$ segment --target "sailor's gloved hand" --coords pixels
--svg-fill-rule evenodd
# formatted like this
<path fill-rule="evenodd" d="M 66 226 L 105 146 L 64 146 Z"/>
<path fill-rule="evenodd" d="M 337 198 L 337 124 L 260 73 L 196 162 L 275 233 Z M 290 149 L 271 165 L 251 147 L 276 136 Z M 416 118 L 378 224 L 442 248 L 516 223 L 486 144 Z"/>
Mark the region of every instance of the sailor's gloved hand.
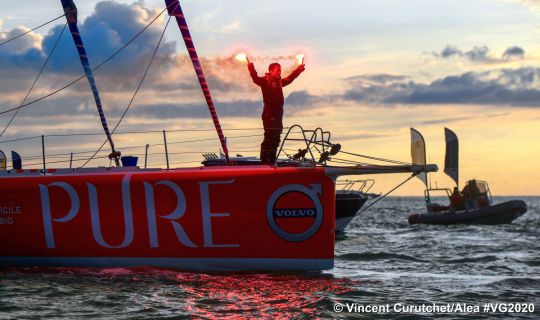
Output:
<path fill-rule="evenodd" d="M 247 68 L 251 68 L 249 69 L 254 68 L 254 66 L 253 62 L 248 62 L 247 66 L 249 67 Z"/>
<path fill-rule="evenodd" d="M 300 64 L 302 65 L 299 65 L 297 69 L 299 72 L 303 72 L 305 69 L 305 64 Z"/>

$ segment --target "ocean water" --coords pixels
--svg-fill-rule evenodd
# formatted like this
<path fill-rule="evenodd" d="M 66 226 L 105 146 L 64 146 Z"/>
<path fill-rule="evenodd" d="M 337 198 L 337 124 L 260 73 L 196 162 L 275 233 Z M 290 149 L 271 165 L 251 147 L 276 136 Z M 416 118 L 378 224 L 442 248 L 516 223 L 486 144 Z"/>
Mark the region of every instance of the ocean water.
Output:
<path fill-rule="evenodd" d="M 216 274 L 182 272 L 175 270 L 152 268 L 116 268 L 104 269 L 82 268 L 18 268 L 0 269 L 0 319 L 65 319 L 98 318 L 107 319 L 252 318 L 377 318 L 414 319 L 431 318 L 435 315 L 453 319 L 482 319 L 503 318 L 540 319 L 540 197 L 521 197 L 529 206 L 528 212 L 512 224 L 493 226 L 446 226 L 407 225 L 407 215 L 424 211 L 422 198 L 404 198 L 396 197 L 383 200 L 352 221 L 345 234 L 339 238 L 336 244 L 334 269 L 319 273 L 273 274 L 238 273 Z M 510 313 L 503 310 L 531 309 L 531 304 L 535 309 L 534 313 Z M 499 311 L 484 311 L 484 306 L 489 303 Z M 442 306 L 453 305 L 454 312 L 441 311 Z M 381 309 L 379 314 L 369 313 L 376 307 Z M 438 310 L 421 309 L 423 304 L 425 308 L 436 306 Z M 495 202 L 509 199 L 500 197 Z"/>

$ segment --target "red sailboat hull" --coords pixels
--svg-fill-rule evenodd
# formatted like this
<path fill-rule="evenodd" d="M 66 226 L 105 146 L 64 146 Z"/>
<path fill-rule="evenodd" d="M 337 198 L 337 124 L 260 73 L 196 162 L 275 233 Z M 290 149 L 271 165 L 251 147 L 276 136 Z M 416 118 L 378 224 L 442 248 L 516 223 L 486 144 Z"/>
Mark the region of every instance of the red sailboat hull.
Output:
<path fill-rule="evenodd" d="M 197 270 L 317 270 L 333 268 L 335 215 L 335 185 L 333 179 L 327 176 L 323 168 L 274 168 L 267 166 L 225 167 L 180 169 L 173 170 L 101 169 L 73 172 L 59 170 L 45 175 L 35 172 L 5 173 L 0 178 L 0 265 L 99 266 L 132 266 L 145 265 Z"/>

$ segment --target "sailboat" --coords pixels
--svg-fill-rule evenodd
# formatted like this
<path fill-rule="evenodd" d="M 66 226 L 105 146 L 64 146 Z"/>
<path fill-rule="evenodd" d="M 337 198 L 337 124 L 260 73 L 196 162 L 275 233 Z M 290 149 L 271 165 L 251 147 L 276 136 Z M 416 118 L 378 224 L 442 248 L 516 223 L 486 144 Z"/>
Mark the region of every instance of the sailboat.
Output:
<path fill-rule="evenodd" d="M 45 148 L 43 143 L 43 169 L 7 169 L 3 158 L 0 172 L 0 266 L 82 266 L 89 267 L 134 266 L 155 266 L 191 270 L 320 270 L 332 268 L 334 263 L 336 181 L 339 176 L 406 172 L 416 174 L 436 171 L 438 166 L 429 164 L 371 165 L 327 165 L 326 160 L 331 154 L 339 151 L 335 144 L 325 146 L 319 161 L 298 161 L 297 165 L 285 166 L 254 165 L 250 166 L 236 166 L 229 156 L 226 141 L 189 29 L 178 0 L 164 0 L 170 16 L 176 19 L 212 118 L 225 158 L 224 165 L 181 168 L 145 169 L 130 165 L 121 166 L 121 154 L 112 139 L 85 47 L 77 26 L 77 8 L 72 0 L 61 0 L 67 22 L 93 95 L 106 138 L 111 150 L 109 157 L 116 166 L 87 168 L 46 168 Z"/>
<path fill-rule="evenodd" d="M 453 179 L 456 185 L 453 191 L 447 188 L 428 188 L 427 173 L 422 174 L 422 180 L 426 186 L 424 194 L 427 209 L 427 213 L 423 214 L 413 214 L 409 216 L 408 220 L 410 224 L 439 224 L 443 225 L 456 224 L 483 224 L 490 225 L 510 223 L 522 215 L 527 211 L 527 206 L 525 202 L 521 200 L 512 200 L 494 204 L 489 186 L 486 181 L 474 179 L 467 181 L 462 192 L 459 191 L 459 143 L 457 135 L 451 129 L 445 128 L 445 137 L 446 147 L 444 172 Z M 443 205 L 430 201 L 433 193 L 442 193 L 447 197 L 450 202 L 448 205 Z M 418 131 L 414 130 L 413 138 L 425 149 L 425 143 L 423 137 Z"/>

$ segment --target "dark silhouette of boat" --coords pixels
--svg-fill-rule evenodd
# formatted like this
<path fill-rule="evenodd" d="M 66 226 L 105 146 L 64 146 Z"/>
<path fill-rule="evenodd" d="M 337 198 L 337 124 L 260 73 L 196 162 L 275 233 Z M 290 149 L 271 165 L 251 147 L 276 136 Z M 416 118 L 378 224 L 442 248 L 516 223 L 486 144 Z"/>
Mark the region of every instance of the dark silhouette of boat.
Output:
<path fill-rule="evenodd" d="M 378 194 L 370 193 L 368 192 L 373 186 L 375 182 L 373 179 L 367 179 L 365 180 L 347 180 L 337 183 L 337 187 L 342 187 L 336 190 L 336 233 L 342 233 L 351 221 L 358 213 L 365 203 L 370 199 L 378 197 Z"/>
<path fill-rule="evenodd" d="M 439 225 L 462 224 L 475 224 L 488 225 L 505 224 L 510 223 L 522 215 L 527 211 L 527 206 L 525 202 L 521 200 L 512 200 L 492 205 L 486 207 L 467 210 L 459 210 L 457 211 L 452 209 L 436 212 L 431 212 L 423 214 L 413 214 L 409 216 L 408 220 L 410 224 L 434 224 Z"/>
<path fill-rule="evenodd" d="M 461 193 L 458 188 L 458 159 L 459 147 L 457 135 L 452 131 L 446 128 L 445 129 L 446 151 L 444 172 L 457 183 L 453 191 L 447 188 L 427 188 L 424 193 L 426 203 L 427 213 L 423 214 L 413 214 L 409 216 L 408 221 L 411 224 L 435 224 L 439 225 L 462 224 L 472 224 L 493 225 L 510 223 L 522 215 L 527 211 L 527 206 L 525 202 L 521 200 L 512 200 L 494 204 L 488 182 L 474 179 L 468 181 Z M 449 205 L 443 205 L 431 202 L 431 197 L 433 193 L 439 193 L 444 192 L 450 201 Z M 427 173 L 425 182 L 427 187 Z"/>

